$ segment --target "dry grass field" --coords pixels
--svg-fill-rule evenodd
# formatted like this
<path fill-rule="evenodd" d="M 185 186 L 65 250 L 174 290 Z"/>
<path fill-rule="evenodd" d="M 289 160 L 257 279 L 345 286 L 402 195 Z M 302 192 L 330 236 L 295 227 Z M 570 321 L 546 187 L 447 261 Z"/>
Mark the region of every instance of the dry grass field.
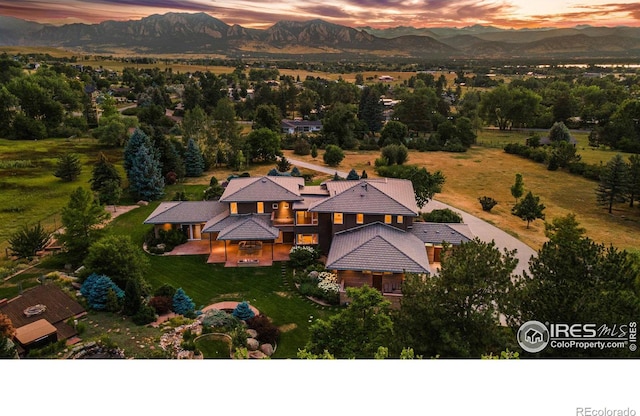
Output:
<path fill-rule="evenodd" d="M 597 205 L 595 191 L 597 183 L 562 171 L 548 171 L 544 165 L 509 154 L 498 148 L 474 147 L 465 153 L 423 152 L 410 151 L 409 163 L 424 166 L 431 172 L 441 170 L 446 178 L 442 193 L 437 195 L 436 199 L 477 216 L 514 235 L 536 250 L 547 240 L 544 234 L 544 222 L 539 220 L 532 223 L 528 230 L 525 222 L 510 213 L 515 201 L 510 192 L 516 173 L 522 173 L 526 191 L 530 191 L 539 196 L 546 207 L 546 221 L 573 212 L 580 223 L 587 231 L 587 235 L 597 242 L 614 245 L 619 248 L 631 249 L 639 247 L 638 240 L 640 233 L 640 212 L 638 208 L 631 209 L 624 204 L 615 205 L 613 214 L 609 215 L 606 209 Z M 359 174 L 365 169 L 370 177 L 375 176 L 373 164 L 379 153 L 375 151 L 361 152 L 346 152 L 346 157 L 338 169 L 347 171 L 354 167 Z M 499 201 L 490 213 L 483 212 L 477 198 L 487 195 Z M 309 156 L 302 157 L 294 155 L 291 151 L 285 151 L 285 156 L 322 164 L 322 153 L 314 160 Z"/>

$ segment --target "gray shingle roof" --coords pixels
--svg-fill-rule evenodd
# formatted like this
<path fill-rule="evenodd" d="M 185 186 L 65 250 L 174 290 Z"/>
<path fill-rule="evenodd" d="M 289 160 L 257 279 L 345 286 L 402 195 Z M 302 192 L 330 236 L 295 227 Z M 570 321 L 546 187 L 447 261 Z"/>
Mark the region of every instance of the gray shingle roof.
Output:
<path fill-rule="evenodd" d="M 145 224 L 186 223 L 201 223 L 209 221 L 210 219 L 227 210 L 227 206 L 217 201 L 178 201 L 174 202 L 163 202 L 150 214 L 144 222 Z"/>
<path fill-rule="evenodd" d="M 280 230 L 270 225 L 270 216 L 267 214 L 245 214 L 243 215 L 233 215 L 226 218 L 219 224 L 222 226 L 217 238 L 219 240 L 231 240 L 235 241 L 246 240 L 273 240 L 278 238 Z"/>
<path fill-rule="evenodd" d="M 327 259 L 326 268 L 333 270 L 360 270 L 383 271 L 400 273 L 405 272 L 425 273 L 430 271 L 426 250 L 423 242 L 413 235 L 391 226 L 377 222 L 343 231 L 335 234 Z"/>
<path fill-rule="evenodd" d="M 438 244 L 445 242 L 454 245 L 458 245 L 473 240 L 474 236 L 467 224 L 451 223 L 414 222 L 411 231 L 411 233 L 425 243 Z"/>
<path fill-rule="evenodd" d="M 278 176 L 264 176 L 262 177 L 237 178 L 230 180 L 220 200 L 222 202 L 245 202 L 268 201 L 293 201 L 302 200 L 300 194 L 300 190 L 304 185 L 304 179 L 300 177 Z"/>
<path fill-rule="evenodd" d="M 412 183 L 408 180 L 384 178 L 382 179 L 371 179 L 355 181 L 330 181 L 325 183 L 330 196 L 324 200 L 316 202 L 309 207 L 309 211 L 318 212 L 335 212 L 377 214 L 387 214 L 413 216 L 419 215 Z"/>

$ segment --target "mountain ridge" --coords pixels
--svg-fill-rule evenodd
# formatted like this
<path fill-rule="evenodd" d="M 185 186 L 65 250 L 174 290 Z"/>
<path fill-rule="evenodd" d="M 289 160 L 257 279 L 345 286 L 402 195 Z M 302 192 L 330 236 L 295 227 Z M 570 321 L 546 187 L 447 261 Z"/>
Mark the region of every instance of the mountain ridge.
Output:
<path fill-rule="evenodd" d="M 173 13 L 155 14 L 140 19 L 123 21 L 109 20 L 94 24 L 78 23 L 54 26 L 0 15 L 0 46 L 42 46 L 115 53 L 119 51 L 144 54 L 189 53 L 216 53 L 228 56 L 250 53 L 261 54 L 265 49 L 279 55 L 304 54 L 304 48 L 314 51 L 323 50 L 333 55 L 384 56 L 393 55 L 418 58 L 505 58 L 515 56 L 537 57 L 567 55 L 598 57 L 640 57 L 640 28 L 624 26 L 610 27 L 584 26 L 571 28 L 503 29 L 491 26 L 474 25 L 461 28 L 417 28 L 406 26 L 384 29 L 376 29 L 369 27 L 353 28 L 318 19 L 304 21 L 282 20 L 266 29 L 254 29 L 229 24 L 206 13 Z"/>

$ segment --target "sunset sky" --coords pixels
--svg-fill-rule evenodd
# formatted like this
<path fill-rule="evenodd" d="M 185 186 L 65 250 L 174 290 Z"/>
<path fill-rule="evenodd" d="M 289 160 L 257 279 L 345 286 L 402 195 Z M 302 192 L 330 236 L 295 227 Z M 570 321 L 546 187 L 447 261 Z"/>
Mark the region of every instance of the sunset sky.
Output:
<path fill-rule="evenodd" d="M 266 28 L 280 20 L 307 20 L 319 18 L 335 23 L 353 27 L 370 26 L 379 28 L 400 26 L 429 27 L 462 27 L 476 24 L 489 25 L 506 28 L 545 27 L 569 27 L 581 24 L 600 26 L 640 26 L 640 2 L 636 0 L 469 0 L 282 0 L 278 1 L 256 0 L 47 0 L 0 0 L 0 15 L 11 16 L 38 22 L 55 24 L 74 23 L 95 23 L 107 20 L 136 20 L 151 14 L 163 14 L 169 12 L 205 12 L 229 24 L 238 24 L 246 27 Z"/>

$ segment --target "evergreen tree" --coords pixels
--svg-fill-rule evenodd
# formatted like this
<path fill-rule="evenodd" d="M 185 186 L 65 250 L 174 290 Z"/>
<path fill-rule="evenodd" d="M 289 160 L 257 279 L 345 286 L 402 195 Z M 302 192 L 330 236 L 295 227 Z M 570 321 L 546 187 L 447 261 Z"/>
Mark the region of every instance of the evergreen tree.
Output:
<path fill-rule="evenodd" d="M 56 169 L 53 175 L 59 178 L 66 182 L 71 182 L 77 179 L 81 173 L 82 169 L 80 160 L 78 154 L 69 153 L 67 154 L 63 154 L 58 160 Z"/>
<path fill-rule="evenodd" d="M 98 162 L 94 167 L 90 181 L 92 191 L 97 192 L 98 200 L 101 204 L 116 204 L 121 196 L 121 184 L 122 180 L 114 165 L 108 161 L 105 155 L 101 152 Z"/>
<path fill-rule="evenodd" d="M 368 177 L 367 172 L 366 174 L 366 170 L 363 170 L 361 175 L 360 176 L 361 179 L 367 179 Z"/>
<path fill-rule="evenodd" d="M 128 171 L 130 191 L 137 198 L 147 201 L 151 201 L 159 198 L 164 195 L 164 179 L 162 176 L 158 161 L 154 157 L 146 145 L 142 144 L 139 148 L 132 161 L 131 169 Z"/>
<path fill-rule="evenodd" d="M 355 170 L 356 169 L 351 169 L 346 179 L 349 180 L 359 180 L 360 178 L 360 177 Z"/>
<path fill-rule="evenodd" d="M 165 179 L 170 172 L 175 173 L 177 179 L 182 180 L 186 176 L 185 163 L 182 157 L 176 148 L 173 141 L 169 140 L 163 140 L 162 144 L 161 161 L 162 174 Z"/>
<path fill-rule="evenodd" d="M 372 132 L 377 132 L 382 129 L 383 121 L 383 106 L 380 101 L 380 96 L 378 92 L 375 88 L 365 87 L 361 94 L 358 111 L 358 118 L 366 123 L 368 130 Z"/>
<path fill-rule="evenodd" d="M 283 172 L 288 172 L 291 168 L 291 164 L 285 156 L 281 156 L 277 162 L 276 165 L 278 171 Z"/>
<path fill-rule="evenodd" d="M 637 200 L 640 195 L 640 155 L 636 155 L 629 156 L 628 173 L 628 187 L 627 196 L 629 200 L 629 206 L 633 207 L 634 202 Z"/>
<path fill-rule="evenodd" d="M 62 209 L 61 218 L 64 231 L 58 237 L 72 257 L 78 260 L 82 259 L 86 255 L 90 245 L 100 237 L 101 233 L 100 224 L 111 216 L 105 211 L 103 206 L 98 203 L 93 197 L 92 193 L 79 186 L 71 195 L 68 204 Z"/>
<path fill-rule="evenodd" d="M 256 315 L 255 314 L 251 309 L 246 301 L 242 301 L 244 302 L 239 303 L 233 311 L 231 315 L 241 320 L 245 321 L 254 317 Z"/>
<path fill-rule="evenodd" d="M 317 158 L 318 154 L 318 150 L 316 145 L 314 143 L 311 148 L 311 156 L 313 159 Z"/>
<path fill-rule="evenodd" d="M 518 216 L 523 220 L 527 222 L 527 228 L 529 228 L 531 222 L 537 219 L 544 219 L 546 215 L 542 212 L 546 207 L 540 202 L 540 198 L 538 196 L 534 196 L 530 190 L 521 202 L 516 204 L 512 209 L 512 214 Z"/>
<path fill-rule="evenodd" d="M 40 223 L 39 223 L 31 227 L 25 226 L 11 235 L 8 241 L 11 252 L 19 258 L 32 258 L 39 251 L 44 250 L 51 237 L 51 233 L 45 230 Z"/>
<path fill-rule="evenodd" d="M 291 171 L 291 176 L 295 177 L 299 177 L 302 176 L 302 175 L 298 168 L 294 166 L 292 170 Z"/>
<path fill-rule="evenodd" d="M 551 143 L 559 142 L 563 141 L 569 143 L 571 137 L 569 129 L 566 126 L 562 121 L 558 122 L 555 122 L 551 128 L 549 132 L 549 139 Z"/>
<path fill-rule="evenodd" d="M 202 176 L 204 169 L 204 161 L 201 150 L 197 144 L 191 137 L 188 141 L 186 150 L 185 155 L 185 172 L 187 177 L 197 177 Z"/>
<path fill-rule="evenodd" d="M 516 173 L 515 177 L 515 181 L 514 185 L 510 188 L 512 196 L 515 198 L 517 204 L 519 198 L 523 195 L 524 191 L 524 187 L 523 178 L 521 174 L 520 173 Z"/>
<path fill-rule="evenodd" d="M 125 293 L 124 298 L 123 313 L 128 316 L 132 316 L 136 314 L 139 310 L 142 304 L 141 297 L 141 291 L 137 279 L 128 279 L 126 285 L 124 293 Z"/>
<path fill-rule="evenodd" d="M 129 173 L 133 166 L 138 151 L 141 146 L 146 146 L 148 150 L 152 148 L 152 144 L 150 138 L 140 129 L 136 129 L 132 134 L 126 144 L 124 150 L 124 168 L 128 178 L 129 178 Z"/>
<path fill-rule="evenodd" d="M 96 278 L 88 291 L 88 296 L 87 300 L 90 307 L 96 310 L 107 310 L 108 294 L 111 289 L 115 294 L 120 302 L 124 297 L 124 293 L 108 276 L 101 275 Z"/>
<path fill-rule="evenodd" d="M 625 202 L 628 188 L 628 169 L 621 155 L 617 153 L 607 164 L 600 177 L 600 182 L 596 190 L 597 201 L 601 205 L 608 205 L 608 212 L 612 214 L 612 207 L 614 202 Z"/>
<path fill-rule="evenodd" d="M 173 311 L 178 314 L 184 315 L 188 315 L 194 312 L 195 308 L 195 304 L 190 297 L 186 295 L 186 294 L 182 288 L 178 288 L 175 293 L 173 297 Z"/>

